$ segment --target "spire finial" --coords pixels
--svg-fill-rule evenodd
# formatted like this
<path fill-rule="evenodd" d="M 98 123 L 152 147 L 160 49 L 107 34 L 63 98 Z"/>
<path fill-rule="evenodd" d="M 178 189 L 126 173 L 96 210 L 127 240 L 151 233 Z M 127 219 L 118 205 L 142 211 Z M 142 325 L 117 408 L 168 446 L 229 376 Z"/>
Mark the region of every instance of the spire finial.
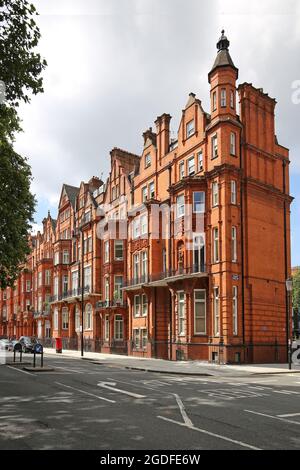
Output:
<path fill-rule="evenodd" d="M 220 36 L 219 40 L 217 44 L 217 47 L 218 51 L 223 50 L 228 50 L 230 42 L 229 41 L 225 35 L 224 36 L 225 31 L 223 28 L 221 32 L 221 38 Z"/>

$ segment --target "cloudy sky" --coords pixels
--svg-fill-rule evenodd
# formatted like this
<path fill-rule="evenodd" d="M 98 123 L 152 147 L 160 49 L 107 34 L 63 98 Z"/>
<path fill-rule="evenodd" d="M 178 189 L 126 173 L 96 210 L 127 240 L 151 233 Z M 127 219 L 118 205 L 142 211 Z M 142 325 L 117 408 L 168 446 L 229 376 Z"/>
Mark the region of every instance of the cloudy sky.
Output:
<path fill-rule="evenodd" d="M 94 175 L 107 176 L 109 165 L 109 151 L 115 146 L 137 153 L 142 153 L 142 132 L 152 124 L 157 116 L 165 112 L 172 114 L 171 129 L 176 134 L 181 112 L 191 91 L 201 100 L 205 110 L 209 112 L 209 86 L 206 78 L 216 55 L 216 43 L 223 27 L 230 41 L 230 52 L 235 64 L 239 69 L 239 81 L 252 82 L 254 86 L 261 87 L 279 102 L 276 107 L 276 132 L 280 143 L 290 149 L 291 194 L 296 198 L 292 208 L 292 263 L 300 265 L 300 129 L 300 93 L 295 95 L 295 86 L 300 86 L 300 2 L 296 0 L 253 0 L 249 2 L 238 0 L 96 0 L 32 0 L 40 13 L 38 20 L 42 35 L 39 50 L 49 63 L 44 75 L 44 94 L 33 98 L 31 104 L 21 107 L 24 133 L 17 138 L 16 149 L 29 158 L 34 177 L 33 190 L 39 199 L 36 220 L 38 225 L 49 209 L 55 217 L 62 183 L 76 185 Z"/>

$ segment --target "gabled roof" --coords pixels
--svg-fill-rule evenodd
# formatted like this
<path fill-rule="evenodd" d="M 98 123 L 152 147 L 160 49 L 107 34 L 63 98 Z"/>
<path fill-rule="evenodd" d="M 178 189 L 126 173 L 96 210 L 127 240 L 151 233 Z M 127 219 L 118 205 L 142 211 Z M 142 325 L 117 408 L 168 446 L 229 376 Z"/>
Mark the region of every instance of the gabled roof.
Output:
<path fill-rule="evenodd" d="M 75 187 L 70 185 L 64 184 L 63 183 L 62 194 L 65 189 L 65 191 L 71 204 L 73 208 L 74 210 L 75 208 L 75 206 L 76 198 L 79 192 L 79 187 Z"/>

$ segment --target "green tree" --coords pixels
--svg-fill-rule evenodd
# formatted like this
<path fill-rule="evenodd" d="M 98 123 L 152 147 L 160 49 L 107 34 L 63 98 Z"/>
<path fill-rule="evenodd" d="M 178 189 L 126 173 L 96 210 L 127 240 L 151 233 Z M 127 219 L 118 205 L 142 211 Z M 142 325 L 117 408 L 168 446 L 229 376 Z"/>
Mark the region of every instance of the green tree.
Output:
<path fill-rule="evenodd" d="M 20 265 L 24 262 L 29 251 L 28 242 L 28 236 L 33 220 L 35 205 L 35 199 L 30 190 L 32 176 L 30 167 L 26 159 L 15 152 L 13 147 L 15 133 L 21 131 L 20 121 L 17 111 L 20 102 L 30 103 L 30 94 L 43 93 L 41 73 L 47 64 L 35 50 L 40 38 L 40 31 L 34 19 L 37 14 L 35 7 L 26 0 L 0 0 L 0 80 L 3 84 L 5 89 L 5 99 L 0 102 L 0 289 L 13 284 L 19 273 Z"/>
<path fill-rule="evenodd" d="M 298 269 L 293 276 L 293 291 L 292 293 L 293 307 L 299 311 L 300 305 L 300 269 Z"/>

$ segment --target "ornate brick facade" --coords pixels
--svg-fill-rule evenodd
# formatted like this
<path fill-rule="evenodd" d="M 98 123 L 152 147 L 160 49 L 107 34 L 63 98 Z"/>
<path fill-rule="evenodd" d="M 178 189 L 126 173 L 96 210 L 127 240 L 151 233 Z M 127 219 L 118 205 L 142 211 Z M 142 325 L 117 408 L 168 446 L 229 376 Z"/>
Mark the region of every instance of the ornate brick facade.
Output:
<path fill-rule="evenodd" d="M 236 84 L 238 72 L 229 54 L 229 42 L 223 33 L 217 44 L 218 54 L 209 75 L 211 113 L 205 112 L 199 99 L 191 92 L 182 113 L 177 139 L 170 139 L 170 115 L 164 114 L 155 119 L 156 132 L 150 128 L 143 133 L 144 147 L 140 156 L 115 148 L 111 151 L 111 171 L 105 184 L 96 177 L 78 187 L 63 185 L 56 222 L 49 215 L 43 222 L 43 233 L 31 238 L 32 252 L 15 287 L 0 294 L 0 335 L 35 334 L 42 338 L 64 337 L 65 347 L 80 348 L 82 316 L 84 347 L 99 351 L 169 359 L 196 359 L 225 362 L 285 362 L 289 315 L 284 281 L 290 276 L 290 224 L 289 159 L 288 150 L 277 142 L 274 113 L 276 101 L 249 83 Z"/>

